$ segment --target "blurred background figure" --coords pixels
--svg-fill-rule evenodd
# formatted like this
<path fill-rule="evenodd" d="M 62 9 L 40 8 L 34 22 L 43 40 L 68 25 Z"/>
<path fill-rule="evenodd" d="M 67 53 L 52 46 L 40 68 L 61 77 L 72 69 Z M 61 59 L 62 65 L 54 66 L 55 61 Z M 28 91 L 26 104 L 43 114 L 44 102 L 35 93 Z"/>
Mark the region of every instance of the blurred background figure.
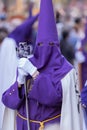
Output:
<path fill-rule="evenodd" d="M 84 31 L 85 29 L 84 33 L 85 31 L 84 36 L 84 37 L 81 41 L 77 43 L 77 50 L 76 55 L 78 63 L 80 67 L 80 71 L 79 72 L 80 78 L 81 88 L 84 87 L 85 83 L 87 79 L 87 23 L 86 21 L 85 27 Z"/>
<path fill-rule="evenodd" d="M 7 27 L 6 19 L 7 17 L 5 13 L 0 13 L 0 27 Z"/>
<path fill-rule="evenodd" d="M 1 79 L 2 81 L 2 77 L 1 76 L 3 72 L 1 72 L 2 66 L 1 67 L 2 58 L 5 60 L 4 58 L 4 54 L 3 57 L 1 57 L 2 52 L 2 48 L 3 44 L 2 46 L 4 38 L 8 35 L 8 30 L 6 28 L 2 27 L 0 27 L 0 98 L 1 100 L 2 93 L 1 93 L 3 88 L 1 87 L 3 87 L 2 83 Z M 1 130 L 2 118 L 3 110 L 3 106 L 0 100 L 0 114 L 1 112 L 0 121 L 0 128 Z"/>
<path fill-rule="evenodd" d="M 2 27 L 0 29 L 0 49 L 1 47 L 2 41 L 3 41 L 6 36 L 7 38 L 8 32 L 8 30 L 6 28 Z"/>
<path fill-rule="evenodd" d="M 15 77 L 17 67 L 18 59 L 22 56 L 24 56 L 29 55 L 33 53 L 33 50 L 35 39 L 34 39 L 36 34 L 35 33 L 33 37 L 33 32 L 34 30 L 33 25 L 37 19 L 38 17 L 38 15 L 33 16 L 32 11 L 33 6 L 32 8 L 29 8 L 28 12 L 29 16 L 28 17 L 24 19 L 21 17 L 22 20 L 20 20 L 20 18 L 15 17 L 15 22 L 13 22 L 13 19 L 9 19 L 8 22 L 10 26 L 8 27 L 4 25 L 5 24 L 4 21 L 2 22 L 3 24 L 0 24 L 1 25 L 0 32 L 0 87 L 0 99 L 2 94 L 14 81 L 16 77 L 16 75 Z M 5 123 L 7 122 L 8 124 L 10 120 L 11 122 L 11 126 L 9 126 L 8 130 L 12 130 L 14 127 L 14 120 L 15 112 L 9 109 L 5 108 L 1 102 L 0 100 L 0 113 L 1 113 L 0 118 L 0 129 L 2 128 L 3 130 L 7 129 Z M 20 54 L 20 51 L 24 52 Z M 8 119 L 6 118 L 7 116 L 8 118 Z M 5 18 L 4 20 L 6 20 Z M 9 22 L 10 20 L 10 24 Z M 25 43 L 27 44 L 24 44 Z M 30 53 L 27 53 L 28 52 Z M 10 114 L 9 112 L 10 111 Z"/>
<path fill-rule="evenodd" d="M 74 47 L 73 46 L 70 42 L 69 37 L 69 30 L 67 29 L 66 31 L 65 28 L 62 32 L 62 37 L 60 41 L 60 45 L 61 51 L 65 58 L 73 65 L 74 65 L 75 53 Z"/>
<path fill-rule="evenodd" d="M 74 23 L 70 34 L 72 39 L 71 38 L 71 42 L 73 42 L 74 46 L 75 46 L 77 42 L 83 39 L 84 35 L 84 28 L 83 24 L 82 17 L 77 17 L 74 19 Z"/>
<path fill-rule="evenodd" d="M 56 11 L 56 23 L 57 31 L 59 39 L 60 42 L 62 35 L 62 30 L 64 26 L 62 19 L 62 15 L 60 11 L 58 11 L 60 10 Z"/>

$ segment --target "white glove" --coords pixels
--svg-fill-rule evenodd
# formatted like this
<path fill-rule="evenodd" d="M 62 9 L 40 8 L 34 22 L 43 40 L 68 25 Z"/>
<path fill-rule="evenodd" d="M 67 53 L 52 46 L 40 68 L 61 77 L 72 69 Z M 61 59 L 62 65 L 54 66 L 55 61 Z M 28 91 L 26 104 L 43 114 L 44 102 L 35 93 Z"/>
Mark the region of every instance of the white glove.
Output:
<path fill-rule="evenodd" d="M 29 74 L 27 73 L 23 70 L 19 68 L 18 69 L 18 76 L 17 80 L 19 84 L 24 84 L 25 82 L 25 76 L 27 76 Z"/>
<path fill-rule="evenodd" d="M 31 75 L 32 77 L 33 75 L 37 70 L 37 68 L 26 58 L 21 58 L 19 61 L 18 68 L 23 69 L 21 70 L 25 70 L 23 71 Z"/>

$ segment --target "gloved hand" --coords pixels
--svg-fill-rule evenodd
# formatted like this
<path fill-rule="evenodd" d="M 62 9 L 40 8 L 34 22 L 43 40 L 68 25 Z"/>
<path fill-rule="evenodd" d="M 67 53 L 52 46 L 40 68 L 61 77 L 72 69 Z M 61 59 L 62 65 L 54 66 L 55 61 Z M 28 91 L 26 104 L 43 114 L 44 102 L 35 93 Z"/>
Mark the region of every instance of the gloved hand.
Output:
<path fill-rule="evenodd" d="M 25 77 L 29 74 L 27 73 L 23 70 L 20 68 L 18 68 L 18 76 L 17 80 L 19 84 L 24 84 L 25 82 Z"/>
<path fill-rule="evenodd" d="M 23 71 L 31 75 L 32 76 L 37 70 L 37 68 L 26 58 L 21 58 L 19 61 L 18 68 L 23 69 L 21 70 L 25 70 Z"/>
<path fill-rule="evenodd" d="M 36 67 L 26 58 L 22 58 L 19 60 L 18 67 L 18 76 L 17 80 L 19 84 L 24 84 L 25 80 L 25 75 L 26 77 L 29 73 L 33 78 L 34 80 L 38 74 L 39 76 L 39 72 L 38 72 Z"/>

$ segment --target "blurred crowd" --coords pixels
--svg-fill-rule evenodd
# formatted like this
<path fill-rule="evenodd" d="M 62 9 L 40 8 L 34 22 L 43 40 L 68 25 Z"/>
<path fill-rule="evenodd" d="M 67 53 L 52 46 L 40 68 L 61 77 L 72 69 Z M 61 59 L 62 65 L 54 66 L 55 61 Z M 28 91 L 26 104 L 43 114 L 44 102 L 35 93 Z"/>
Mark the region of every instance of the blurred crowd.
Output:
<path fill-rule="evenodd" d="M 73 8 L 73 10 L 69 8 L 64 10 L 62 9 L 63 10 L 58 10 L 56 13 L 56 19 L 58 32 L 60 43 L 61 50 L 63 54 L 67 59 L 68 61 L 74 65 L 74 61 L 77 60 L 79 60 L 80 61 L 79 57 L 75 55 L 76 52 L 78 48 L 77 45 L 78 47 L 78 42 L 79 42 L 84 38 L 85 34 L 84 35 L 85 29 L 86 20 L 86 16 L 84 12 L 85 11 L 81 12 L 81 11 L 77 6 L 77 10 L 76 8 Z M 82 58 L 81 60 L 83 60 L 83 56 Z"/>
<path fill-rule="evenodd" d="M 81 90 L 84 85 L 86 80 L 87 74 L 86 67 L 87 69 L 87 48 L 86 50 L 87 42 L 87 10 L 87 3 L 85 6 L 83 3 L 77 2 L 66 6 L 63 8 L 56 8 L 56 22 L 58 33 L 59 40 L 60 44 L 60 48 L 62 53 L 66 58 L 75 68 L 78 74 L 79 84 Z"/>

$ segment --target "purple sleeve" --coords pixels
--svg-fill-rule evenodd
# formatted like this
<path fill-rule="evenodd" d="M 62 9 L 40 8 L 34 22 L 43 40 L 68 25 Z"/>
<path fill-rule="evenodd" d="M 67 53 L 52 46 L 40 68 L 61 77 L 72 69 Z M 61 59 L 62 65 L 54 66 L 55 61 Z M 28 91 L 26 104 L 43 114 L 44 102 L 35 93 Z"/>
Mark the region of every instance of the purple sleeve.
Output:
<path fill-rule="evenodd" d="M 22 103 L 24 98 L 24 94 L 23 91 L 24 87 L 22 87 L 20 91 L 18 88 L 18 82 L 16 81 L 10 88 L 3 93 L 2 97 L 2 101 L 4 105 L 12 109 L 18 109 Z M 21 94 L 21 98 L 20 96 Z"/>
<path fill-rule="evenodd" d="M 57 106 L 61 104 L 62 100 L 62 90 L 61 83 L 58 84 L 58 88 L 54 86 L 56 85 L 52 84 L 52 82 L 49 77 L 50 76 L 45 75 L 47 76 L 43 75 L 39 76 L 41 75 L 38 76 L 38 77 L 34 82 L 32 89 L 29 94 L 29 98 L 37 100 L 39 103 L 49 106 Z"/>

